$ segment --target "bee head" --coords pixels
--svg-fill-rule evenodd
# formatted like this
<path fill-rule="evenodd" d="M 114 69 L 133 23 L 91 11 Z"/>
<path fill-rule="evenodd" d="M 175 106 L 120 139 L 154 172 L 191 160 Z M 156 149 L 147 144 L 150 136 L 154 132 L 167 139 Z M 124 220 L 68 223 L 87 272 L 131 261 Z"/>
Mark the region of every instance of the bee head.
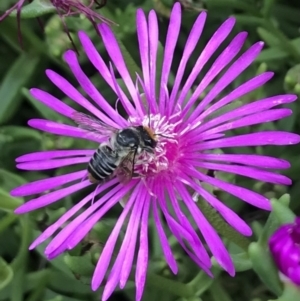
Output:
<path fill-rule="evenodd" d="M 141 135 L 141 139 L 143 142 L 145 146 L 145 150 L 148 152 L 153 153 L 155 148 L 157 144 L 157 140 L 155 134 L 151 128 L 146 126 L 143 126 L 142 128 Z"/>

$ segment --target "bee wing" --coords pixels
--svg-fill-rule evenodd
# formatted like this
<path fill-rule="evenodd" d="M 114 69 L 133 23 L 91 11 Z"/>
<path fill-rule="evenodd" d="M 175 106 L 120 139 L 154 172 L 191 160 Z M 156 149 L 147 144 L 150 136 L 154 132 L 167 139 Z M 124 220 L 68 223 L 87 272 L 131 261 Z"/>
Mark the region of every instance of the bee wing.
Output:
<path fill-rule="evenodd" d="M 115 174 L 121 183 L 126 184 L 130 181 L 133 175 L 134 168 L 134 164 L 136 153 L 136 151 L 130 151 L 127 156 L 126 155 L 115 171 Z"/>
<path fill-rule="evenodd" d="M 97 134 L 102 137 L 105 136 L 110 136 L 115 133 L 119 130 L 106 124 L 100 120 L 96 118 L 86 114 L 79 112 L 73 112 L 72 117 L 73 121 L 78 124 L 80 128 L 84 129 L 94 134 Z"/>

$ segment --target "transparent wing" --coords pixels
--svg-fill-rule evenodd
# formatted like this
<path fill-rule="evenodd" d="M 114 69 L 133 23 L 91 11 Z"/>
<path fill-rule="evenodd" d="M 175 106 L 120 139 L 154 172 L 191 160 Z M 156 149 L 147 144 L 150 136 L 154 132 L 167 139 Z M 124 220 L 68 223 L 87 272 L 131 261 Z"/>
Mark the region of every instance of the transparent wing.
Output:
<path fill-rule="evenodd" d="M 130 151 L 127 156 L 123 159 L 115 171 L 115 174 L 118 178 L 121 183 L 126 184 L 130 181 L 133 175 L 135 158 L 136 154 L 136 151 Z"/>
<path fill-rule="evenodd" d="M 86 114 L 79 112 L 73 112 L 72 117 L 73 121 L 79 125 L 79 127 L 92 133 L 101 135 L 102 136 L 110 136 L 118 131 L 119 130 L 106 124 L 100 120 L 96 118 Z"/>

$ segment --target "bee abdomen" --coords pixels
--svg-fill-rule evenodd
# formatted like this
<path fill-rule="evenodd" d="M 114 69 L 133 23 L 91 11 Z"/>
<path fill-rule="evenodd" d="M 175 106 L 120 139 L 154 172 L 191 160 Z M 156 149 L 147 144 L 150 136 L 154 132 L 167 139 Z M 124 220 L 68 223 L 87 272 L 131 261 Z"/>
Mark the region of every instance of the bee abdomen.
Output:
<path fill-rule="evenodd" d="M 98 149 L 94 154 L 89 163 L 88 169 L 88 173 L 89 171 L 91 177 L 97 181 L 102 181 L 113 173 L 117 166 L 118 156 L 109 146 L 105 145 L 101 145 Z"/>

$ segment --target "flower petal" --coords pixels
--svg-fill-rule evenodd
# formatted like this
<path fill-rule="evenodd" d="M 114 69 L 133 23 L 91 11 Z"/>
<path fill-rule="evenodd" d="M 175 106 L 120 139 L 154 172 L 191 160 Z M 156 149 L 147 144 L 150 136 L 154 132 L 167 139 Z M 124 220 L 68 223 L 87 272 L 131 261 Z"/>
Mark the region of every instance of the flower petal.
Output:
<path fill-rule="evenodd" d="M 255 113 L 262 113 L 276 106 L 296 100 L 295 95 L 278 95 L 268 98 L 267 98 L 253 102 L 232 110 L 227 113 L 221 115 L 199 126 L 199 132 L 203 132 L 208 129 L 225 122 L 230 120 L 245 116 L 251 115 Z"/>
<path fill-rule="evenodd" d="M 73 157 L 71 158 L 66 158 L 53 160 L 41 161 L 33 161 L 22 163 L 17 164 L 16 166 L 18 169 L 27 170 L 45 170 L 63 167 L 64 166 L 75 165 L 73 164 L 87 163 L 89 162 L 91 158 L 89 157 Z"/>
<path fill-rule="evenodd" d="M 187 103 L 182 112 L 182 116 L 186 116 L 186 115 L 198 99 L 201 94 L 209 85 L 232 60 L 240 51 L 245 41 L 247 36 L 247 32 L 242 32 L 235 36 L 235 37 L 225 49 L 218 57 L 209 70 L 205 75 Z M 189 118 L 188 120 L 189 122 L 194 118 Z M 202 101 L 206 100 L 204 98 Z"/>
<path fill-rule="evenodd" d="M 159 42 L 158 33 L 158 25 L 157 18 L 156 14 L 154 10 L 151 10 L 149 14 L 148 21 L 149 46 L 149 58 L 150 80 L 150 95 L 151 101 L 150 103 L 151 113 L 158 113 L 157 109 L 158 111 L 156 100 L 156 75 L 157 77 L 156 70 L 157 58 L 158 40 Z"/>
<path fill-rule="evenodd" d="M 79 38 L 84 49 L 85 53 L 88 57 L 90 61 L 97 70 L 112 89 L 119 97 L 122 103 L 124 108 L 129 115 L 135 115 L 135 110 L 131 103 L 116 81 L 114 82 L 112 79 L 110 71 L 108 67 L 97 50 L 92 42 L 85 32 L 81 31 L 78 34 Z"/>
<path fill-rule="evenodd" d="M 12 190 L 11 193 L 12 196 L 26 196 L 43 192 L 47 190 L 50 190 L 58 186 L 60 186 L 66 184 L 75 180 L 81 179 L 87 174 L 86 170 L 76 172 L 62 175 L 36 181 L 19 186 Z"/>
<path fill-rule="evenodd" d="M 98 194 L 104 191 L 114 185 L 119 181 L 115 178 L 102 185 L 98 188 L 96 193 L 94 192 L 93 192 L 88 195 L 60 217 L 55 223 L 51 225 L 38 236 L 30 246 L 29 249 L 31 250 L 43 242 L 51 236 L 65 223 L 76 213 L 94 197 Z M 98 205 L 100 206 L 99 202 Z"/>
<path fill-rule="evenodd" d="M 165 96 L 165 92 L 164 87 L 168 85 L 168 80 L 171 67 L 175 48 L 179 34 L 180 30 L 181 22 L 181 4 L 178 2 L 174 4 L 171 13 L 169 23 L 164 51 L 162 70 L 161 75 L 159 103 L 159 110 L 161 114 L 165 114 L 166 105 Z"/>
<path fill-rule="evenodd" d="M 237 120 L 231 121 L 214 128 L 204 132 L 200 135 L 206 140 L 210 135 L 214 135 L 217 133 L 224 132 L 235 129 L 243 127 L 255 125 L 263 123 L 271 122 L 279 120 L 289 116 L 293 114 L 292 110 L 288 109 L 272 109 L 274 110 L 270 110 L 262 112 L 257 113 L 249 116 L 243 117 Z"/>
<path fill-rule="evenodd" d="M 21 156 L 16 159 L 16 162 L 20 163 L 24 162 L 41 160 L 41 161 L 55 158 L 66 157 L 80 156 L 80 155 L 84 156 L 88 156 L 91 157 L 95 152 L 95 150 L 92 150 L 85 149 L 81 150 L 61 150 L 45 151 L 37 152 L 26 154 Z"/>
<path fill-rule="evenodd" d="M 68 50 L 64 55 L 64 59 L 67 63 L 72 71 L 78 82 L 86 93 L 107 115 L 103 114 L 102 112 L 98 111 L 98 118 L 102 121 L 111 126 L 117 128 L 121 128 L 122 125 L 126 124 L 126 123 L 122 116 L 117 113 L 109 104 L 103 97 L 90 80 L 84 73 L 79 65 L 77 57 L 74 51 Z"/>
<path fill-rule="evenodd" d="M 43 119 L 32 119 L 28 121 L 28 125 L 34 128 L 47 132 L 54 134 L 65 136 L 80 138 L 98 142 L 99 143 L 104 141 L 107 140 L 107 137 L 99 135 L 99 134 L 89 132 L 77 127 L 67 125 L 47 120 Z"/>
<path fill-rule="evenodd" d="M 216 210 L 218 211 L 228 224 L 232 226 L 235 229 L 242 234 L 246 236 L 250 236 L 252 233 L 252 229 L 233 211 L 225 205 L 213 195 L 208 192 L 204 189 L 201 186 L 200 182 L 195 184 L 195 180 L 190 179 L 187 175 L 183 176 L 182 175 L 183 180 L 182 182 L 190 186 L 206 201 Z"/>
<path fill-rule="evenodd" d="M 183 87 L 179 97 L 178 96 L 177 104 L 181 105 L 189 92 L 195 80 L 204 66 L 214 53 L 216 50 L 227 37 L 230 33 L 235 23 L 235 18 L 228 18 L 217 30 L 206 45 L 204 49 L 200 55 L 186 82 Z"/>
<path fill-rule="evenodd" d="M 158 235 L 165 259 L 171 270 L 174 274 L 178 274 L 178 268 L 176 260 L 173 254 L 169 244 L 168 240 L 161 223 L 160 219 L 158 215 L 157 204 L 156 202 L 152 201 L 152 205 L 153 211 L 154 220 Z"/>
<path fill-rule="evenodd" d="M 76 111 L 75 110 L 55 97 L 50 94 L 49 93 L 39 89 L 34 88 L 30 90 L 31 95 L 37 100 L 44 104 L 48 107 L 62 115 L 71 118 L 72 114 Z"/>
<path fill-rule="evenodd" d="M 279 145 L 291 145 L 296 144 L 300 142 L 300 136 L 296 134 L 291 133 L 282 131 L 263 131 L 261 132 L 252 133 L 241 135 L 237 135 L 233 137 L 219 139 L 211 141 L 201 143 L 196 147 L 192 149 L 197 150 L 204 150 L 222 148 L 232 147 L 251 146 Z"/>
<path fill-rule="evenodd" d="M 113 253 L 114 248 L 120 231 L 126 217 L 131 209 L 133 204 L 136 199 L 140 186 L 140 183 L 133 191 L 120 216 L 117 221 L 117 222 L 106 243 L 102 251 L 102 253 L 95 268 L 92 280 L 92 289 L 96 291 L 101 284 L 104 278 L 106 272 Z"/>
<path fill-rule="evenodd" d="M 136 301 L 140 301 L 142 298 L 143 293 L 145 285 L 147 272 L 149 251 L 148 246 L 148 221 L 150 205 L 150 197 L 149 199 L 145 201 L 145 203 L 141 220 L 141 224 L 139 249 L 137 257 L 137 261 L 135 278 L 136 288 Z"/>
<path fill-rule="evenodd" d="M 213 112 L 216 111 L 224 106 L 254 90 L 263 85 L 273 77 L 274 73 L 272 72 L 265 72 L 251 79 L 240 85 L 235 89 L 227 95 L 215 103 L 213 104 L 201 113 L 198 119 L 202 120 Z"/>
<path fill-rule="evenodd" d="M 271 205 L 269 199 L 257 193 L 242 187 L 211 177 L 205 175 L 193 168 L 185 166 L 188 171 L 189 175 L 209 184 L 225 191 L 250 204 L 259 208 L 266 210 L 271 210 Z"/>
<path fill-rule="evenodd" d="M 182 196 L 185 204 L 189 210 L 202 234 L 210 249 L 220 266 L 224 268 L 231 276 L 235 276 L 235 269 L 231 258 L 222 241 L 216 232 L 204 216 L 200 210 L 196 205 L 192 198 L 187 191 L 183 184 L 177 182 L 178 193 Z"/>
<path fill-rule="evenodd" d="M 199 16 L 197 18 L 191 30 L 184 48 L 182 56 L 177 72 L 172 90 L 168 104 L 168 111 L 170 116 L 173 113 L 175 108 L 174 103 L 175 103 L 175 99 L 179 90 L 187 63 L 199 40 L 203 30 L 206 19 L 207 14 L 205 12 L 201 12 Z"/>
<path fill-rule="evenodd" d="M 73 193 L 91 185 L 93 184 L 88 180 L 75 184 L 70 186 L 47 194 L 31 200 L 18 207 L 14 212 L 18 214 L 26 213 L 49 205 Z"/>
<path fill-rule="evenodd" d="M 195 119 L 195 122 L 199 121 L 199 114 L 201 114 L 207 105 L 223 90 L 240 74 L 250 65 L 259 54 L 263 47 L 263 42 L 258 42 L 253 45 L 234 62 L 224 74 L 221 78 L 214 86 L 204 98 L 190 116 L 189 119 L 191 120 Z"/>
<path fill-rule="evenodd" d="M 243 154 L 206 154 L 196 153 L 189 156 L 191 160 L 196 159 L 194 160 L 217 161 L 223 161 L 227 163 L 237 163 L 256 167 L 272 169 L 285 169 L 290 167 L 290 163 L 288 161 L 268 156 L 259 155 Z"/>
<path fill-rule="evenodd" d="M 79 229 L 88 233 L 90 228 L 84 226 L 89 217 L 94 214 L 96 210 L 104 204 L 109 203 L 106 207 L 111 207 L 118 201 L 120 196 L 122 197 L 124 191 L 123 187 L 119 184 L 111 189 L 104 195 L 96 201 L 89 207 L 61 230 L 52 240 L 46 248 L 45 250 L 45 254 L 48 255 L 52 253 L 62 244 L 64 244 L 64 250 L 73 247 L 73 244 L 71 247 L 71 238 L 75 238 L 73 234 L 78 234 Z M 100 188 L 99 188 L 93 192 L 93 197 L 95 198 L 99 192 L 104 191 Z M 110 203 L 106 202 L 110 199 Z M 75 242 L 74 246 L 77 244 Z M 91 228 L 92 226 L 90 222 Z"/>
<path fill-rule="evenodd" d="M 143 116 L 142 104 L 139 102 L 138 95 L 125 63 L 124 59 L 119 46 L 115 37 L 113 33 L 107 24 L 101 23 L 98 27 L 100 33 L 107 51 L 110 57 L 126 85 L 135 105 L 136 110 L 139 115 Z"/>

